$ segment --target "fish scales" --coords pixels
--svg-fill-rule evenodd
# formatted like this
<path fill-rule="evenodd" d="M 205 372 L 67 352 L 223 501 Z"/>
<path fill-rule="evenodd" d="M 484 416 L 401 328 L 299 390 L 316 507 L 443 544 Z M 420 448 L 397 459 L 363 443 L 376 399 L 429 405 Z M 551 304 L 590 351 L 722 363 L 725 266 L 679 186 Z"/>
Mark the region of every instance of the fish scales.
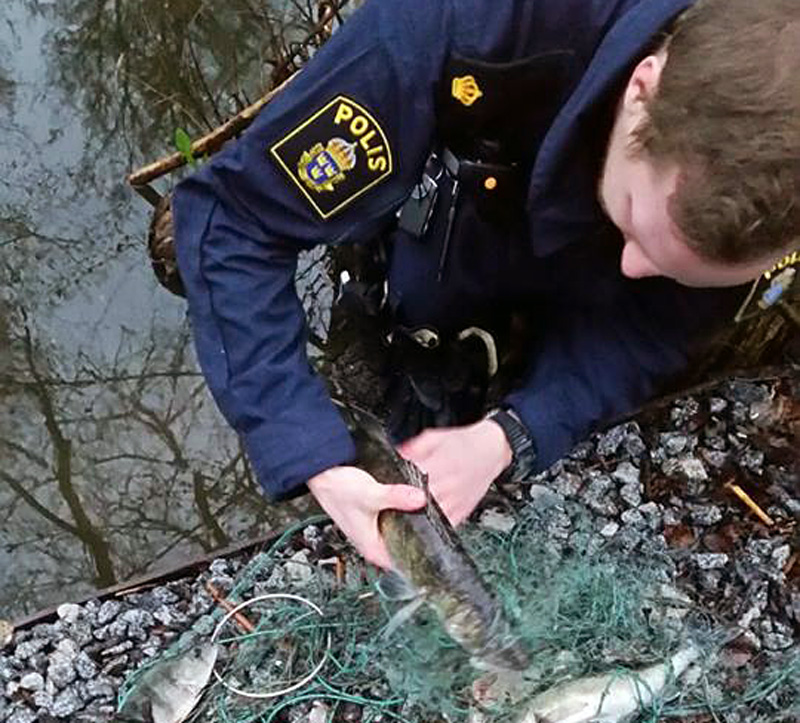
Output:
<path fill-rule="evenodd" d="M 379 514 L 378 525 L 396 569 L 415 595 L 422 597 L 434 609 L 447 633 L 473 656 L 473 662 L 484 667 L 517 670 L 526 669 L 530 662 L 527 650 L 518 637 L 514 635 L 500 603 L 481 577 L 479 571 L 439 506 L 428 491 L 426 475 L 411 462 L 402 458 L 388 440 L 379 422 L 364 412 L 356 416 L 358 427 L 354 434 L 361 467 L 382 483 L 411 485 L 425 490 L 428 500 L 426 508 L 415 512 L 384 510 Z"/>

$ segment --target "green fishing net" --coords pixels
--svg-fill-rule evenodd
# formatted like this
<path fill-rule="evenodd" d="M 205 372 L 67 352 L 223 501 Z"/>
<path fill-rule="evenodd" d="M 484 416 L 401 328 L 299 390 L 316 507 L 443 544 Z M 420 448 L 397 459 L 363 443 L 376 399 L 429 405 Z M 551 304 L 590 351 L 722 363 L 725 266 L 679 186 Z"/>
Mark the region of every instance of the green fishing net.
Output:
<path fill-rule="evenodd" d="M 289 559 L 288 541 L 306 524 L 326 525 L 327 519 L 315 518 L 292 528 L 245 566 L 228 596 L 254 628 L 247 631 L 231 612 L 206 616 L 164 656 L 174 654 L 191 642 L 215 636 L 221 650 L 209 688 L 189 720 L 240 723 L 300 720 L 315 704 L 324 703 L 320 720 L 466 721 L 481 708 L 485 721 L 518 721 L 531 697 L 561 682 L 584 675 L 629 670 L 666 661 L 690 637 L 705 651 L 698 665 L 642 710 L 638 721 L 687 720 L 704 713 L 719 721 L 726 711 L 745 710 L 747 722 L 796 720 L 800 713 L 800 654 L 796 650 L 761 667 L 733 691 L 725 689 L 714 658 L 729 632 L 674 586 L 675 561 L 660 548 L 630 550 L 604 542 L 587 520 L 583 523 L 572 514 L 569 534 L 564 534 L 564 509 L 527 509 L 508 532 L 469 526 L 461 533 L 464 544 L 533 652 L 533 666 L 516 682 L 514 695 L 485 700 L 479 691 L 494 678 L 472 667 L 468 656 L 445 634 L 434 613 L 423 606 L 410 621 L 387 636 L 385 627 L 401 604 L 383 600 L 375 591 L 373 575 L 351 556 L 346 576 L 332 564 L 311 563 L 303 580 L 293 583 L 277 572 Z M 136 687 L 136 674 L 128 681 L 123 696 Z"/>

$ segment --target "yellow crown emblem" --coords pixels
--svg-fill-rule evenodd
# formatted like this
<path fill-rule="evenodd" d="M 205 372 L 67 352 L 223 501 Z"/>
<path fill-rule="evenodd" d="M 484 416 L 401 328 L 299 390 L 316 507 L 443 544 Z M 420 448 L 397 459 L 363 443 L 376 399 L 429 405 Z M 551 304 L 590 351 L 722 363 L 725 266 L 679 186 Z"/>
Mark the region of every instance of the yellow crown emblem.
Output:
<path fill-rule="evenodd" d="M 326 149 L 337 165 L 340 171 L 347 171 L 352 169 L 356 163 L 356 159 L 355 146 L 340 138 L 334 138 L 329 141 Z"/>
<path fill-rule="evenodd" d="M 466 76 L 454 78 L 452 82 L 452 96 L 464 105 L 468 107 L 472 105 L 484 95 L 476 80 L 471 74 Z"/>

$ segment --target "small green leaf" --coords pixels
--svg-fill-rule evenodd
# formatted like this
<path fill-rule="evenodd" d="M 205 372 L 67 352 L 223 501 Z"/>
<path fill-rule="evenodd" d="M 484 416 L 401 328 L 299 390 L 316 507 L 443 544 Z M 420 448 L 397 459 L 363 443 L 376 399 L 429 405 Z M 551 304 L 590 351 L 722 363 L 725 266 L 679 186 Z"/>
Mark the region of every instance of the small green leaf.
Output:
<path fill-rule="evenodd" d="M 187 163 L 192 167 L 196 166 L 196 160 L 192 152 L 192 141 L 188 133 L 183 128 L 177 128 L 175 132 L 175 145 L 177 149 L 184 157 Z"/>

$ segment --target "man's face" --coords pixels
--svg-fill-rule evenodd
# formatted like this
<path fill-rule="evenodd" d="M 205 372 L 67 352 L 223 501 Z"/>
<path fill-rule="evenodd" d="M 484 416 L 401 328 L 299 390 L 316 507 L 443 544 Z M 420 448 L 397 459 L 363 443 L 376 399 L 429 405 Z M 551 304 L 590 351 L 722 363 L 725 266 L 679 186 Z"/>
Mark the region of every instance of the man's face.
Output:
<path fill-rule="evenodd" d="M 633 132 L 644 118 L 646 101 L 656 89 L 667 55 L 663 52 L 644 59 L 634 71 L 619 106 L 609 142 L 599 185 L 599 200 L 606 213 L 622 234 L 624 241 L 620 265 L 622 274 L 630 278 L 662 276 L 691 287 L 723 287 L 739 285 L 755 279 L 773 264 L 775 258 L 733 265 L 705 259 L 692 250 L 671 218 L 668 209 L 679 178 L 679 169 L 676 165 L 656 164 L 645 153 L 632 151 Z"/>
<path fill-rule="evenodd" d="M 670 217 L 668 209 L 669 200 L 675 190 L 679 172 L 676 166 L 659 167 L 641 154 L 634 156 L 626 148 L 620 158 L 609 153 L 601 181 L 600 192 L 601 203 L 609 217 L 621 232 L 624 242 L 620 265 L 623 275 L 633 279 L 657 276 L 670 278 L 684 285 L 694 287 L 725 287 L 739 285 L 755 279 L 771 265 L 771 259 L 732 265 L 702 258 L 689 246 Z"/>

